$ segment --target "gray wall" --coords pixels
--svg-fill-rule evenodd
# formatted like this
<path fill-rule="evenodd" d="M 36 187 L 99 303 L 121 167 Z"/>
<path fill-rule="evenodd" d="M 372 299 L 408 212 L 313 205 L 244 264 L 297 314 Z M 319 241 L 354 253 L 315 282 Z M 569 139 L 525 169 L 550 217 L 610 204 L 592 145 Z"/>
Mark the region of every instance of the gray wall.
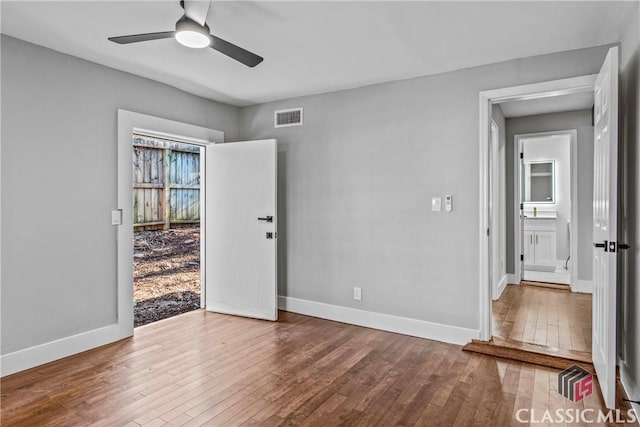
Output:
<path fill-rule="evenodd" d="M 608 46 L 520 59 L 430 76 L 241 108 L 240 127 L 242 139 L 277 137 L 279 144 L 279 221 L 280 293 L 292 297 L 474 329 L 479 329 L 478 304 L 478 174 L 478 91 L 595 73 L 605 57 Z M 273 110 L 304 106 L 304 127 L 273 129 Z M 454 213 L 431 213 L 430 197 L 453 194 Z M 352 299 L 353 286 L 362 286 L 364 298 L 359 302 Z"/>
<path fill-rule="evenodd" d="M 223 130 L 230 141 L 237 137 L 237 109 L 191 95 L 168 86 L 2 35 L 2 101 L 2 256 L 1 347 L 4 354 L 114 323 L 116 312 L 116 233 L 110 222 L 110 210 L 116 207 L 117 108 L 121 108 Z"/>
<path fill-rule="evenodd" d="M 631 245 L 631 249 L 622 252 L 621 259 L 626 270 L 619 290 L 620 300 L 618 338 L 620 354 L 635 391 L 629 398 L 636 400 L 640 399 L 640 247 L 640 228 L 638 223 L 640 219 L 640 94 L 640 32 L 639 28 L 640 12 L 636 7 L 636 14 L 630 18 L 631 25 L 622 39 L 621 48 L 621 97 L 622 113 L 621 128 L 623 177 L 627 178 L 623 189 L 622 224 L 620 225 L 622 238 Z M 635 405 L 636 410 L 640 410 L 640 405 Z"/>
<path fill-rule="evenodd" d="M 506 154 L 507 174 L 507 271 L 511 274 L 515 274 L 514 247 L 514 216 L 519 207 L 514 199 L 514 184 L 517 176 L 517 168 L 515 168 L 514 152 L 517 148 L 514 139 L 514 135 L 529 133 L 577 129 L 578 205 L 578 237 L 577 260 L 578 280 L 591 280 L 592 274 L 592 211 L 593 189 L 593 127 L 591 123 L 591 110 L 576 111 L 506 119 L 507 134 L 507 150 Z"/>

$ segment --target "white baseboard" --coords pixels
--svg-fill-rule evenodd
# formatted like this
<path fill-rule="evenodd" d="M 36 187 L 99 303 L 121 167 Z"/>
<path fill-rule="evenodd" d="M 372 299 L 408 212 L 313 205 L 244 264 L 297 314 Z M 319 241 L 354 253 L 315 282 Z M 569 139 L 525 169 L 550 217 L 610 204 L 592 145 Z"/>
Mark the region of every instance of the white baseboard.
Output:
<path fill-rule="evenodd" d="M 508 285 L 509 284 L 519 284 L 520 282 L 520 278 L 515 274 L 507 274 Z"/>
<path fill-rule="evenodd" d="M 467 344 L 470 340 L 479 338 L 479 331 L 475 330 L 414 319 L 356 309 L 348 307 L 333 305 L 284 296 L 278 296 L 279 308 L 283 310 L 325 319 L 397 333 L 461 345 Z"/>
<path fill-rule="evenodd" d="M 6 354 L 0 356 L 0 377 L 2 377 L 50 362 L 97 347 L 116 341 L 122 338 L 118 324 L 114 324 L 68 337 L 62 338 L 54 341 Z"/>
<path fill-rule="evenodd" d="M 636 400 L 640 399 L 640 384 L 637 378 L 630 374 L 628 367 L 624 361 L 619 360 L 620 381 L 625 392 L 629 400 Z M 640 415 L 640 405 L 635 403 L 631 403 L 632 407 L 636 410 L 636 414 Z"/>
<path fill-rule="evenodd" d="M 524 280 L 536 281 L 554 283 L 566 284 L 570 284 L 570 276 L 568 272 L 566 273 L 551 272 L 541 271 L 525 270 L 523 276 Z"/>
<path fill-rule="evenodd" d="M 589 293 L 589 294 L 593 293 L 593 282 L 589 280 L 583 280 L 575 279 L 571 285 L 571 292 Z"/>

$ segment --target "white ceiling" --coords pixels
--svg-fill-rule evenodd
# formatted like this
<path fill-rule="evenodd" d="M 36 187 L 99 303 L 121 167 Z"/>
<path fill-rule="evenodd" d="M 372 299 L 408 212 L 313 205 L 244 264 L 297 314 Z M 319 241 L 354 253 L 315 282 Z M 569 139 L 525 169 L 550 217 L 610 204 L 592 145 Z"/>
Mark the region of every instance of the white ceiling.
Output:
<path fill-rule="evenodd" d="M 503 113 L 506 118 L 520 117 L 536 115 L 542 114 L 591 109 L 594 102 L 594 96 L 593 91 L 587 91 L 573 94 L 526 100 L 511 101 L 499 104 Z"/>
<path fill-rule="evenodd" d="M 182 11 L 177 1 L 68 1 L 2 1 L 2 33 L 115 68 L 159 81 L 198 95 L 236 105 L 245 105 L 437 73 L 528 56 L 618 42 L 630 12 L 638 2 L 481 2 L 334 2 L 263 2 L 225 1 L 213 3 L 207 21 L 213 34 L 239 45 L 264 57 L 264 62 L 255 68 L 248 68 L 210 49 L 189 50 L 171 39 L 119 46 L 106 39 L 111 36 L 172 30 Z"/>

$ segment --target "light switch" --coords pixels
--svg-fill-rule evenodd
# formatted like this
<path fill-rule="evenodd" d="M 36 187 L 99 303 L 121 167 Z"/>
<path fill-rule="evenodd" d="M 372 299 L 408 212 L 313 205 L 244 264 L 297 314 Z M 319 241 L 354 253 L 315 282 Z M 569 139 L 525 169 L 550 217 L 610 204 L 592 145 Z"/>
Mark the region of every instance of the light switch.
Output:
<path fill-rule="evenodd" d="M 122 225 L 122 211 L 121 209 L 111 210 L 111 225 Z"/>
<path fill-rule="evenodd" d="M 442 201 L 441 197 L 433 197 L 432 200 L 432 211 L 435 212 L 440 212 L 441 210 Z"/>

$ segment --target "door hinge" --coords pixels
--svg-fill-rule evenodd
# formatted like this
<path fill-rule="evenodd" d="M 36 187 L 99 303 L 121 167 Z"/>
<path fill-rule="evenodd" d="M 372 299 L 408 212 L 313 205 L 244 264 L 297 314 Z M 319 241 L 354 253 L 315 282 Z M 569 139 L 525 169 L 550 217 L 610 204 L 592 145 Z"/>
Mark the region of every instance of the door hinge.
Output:
<path fill-rule="evenodd" d="M 522 253 L 520 256 L 520 260 L 523 261 L 524 261 L 524 256 Z"/>
<path fill-rule="evenodd" d="M 490 228 L 487 228 L 486 232 L 488 237 L 489 235 L 490 237 Z"/>
<path fill-rule="evenodd" d="M 520 210 L 523 210 L 523 203 L 520 203 Z"/>
<path fill-rule="evenodd" d="M 524 159 L 524 154 L 522 151 L 520 154 L 520 159 Z"/>

